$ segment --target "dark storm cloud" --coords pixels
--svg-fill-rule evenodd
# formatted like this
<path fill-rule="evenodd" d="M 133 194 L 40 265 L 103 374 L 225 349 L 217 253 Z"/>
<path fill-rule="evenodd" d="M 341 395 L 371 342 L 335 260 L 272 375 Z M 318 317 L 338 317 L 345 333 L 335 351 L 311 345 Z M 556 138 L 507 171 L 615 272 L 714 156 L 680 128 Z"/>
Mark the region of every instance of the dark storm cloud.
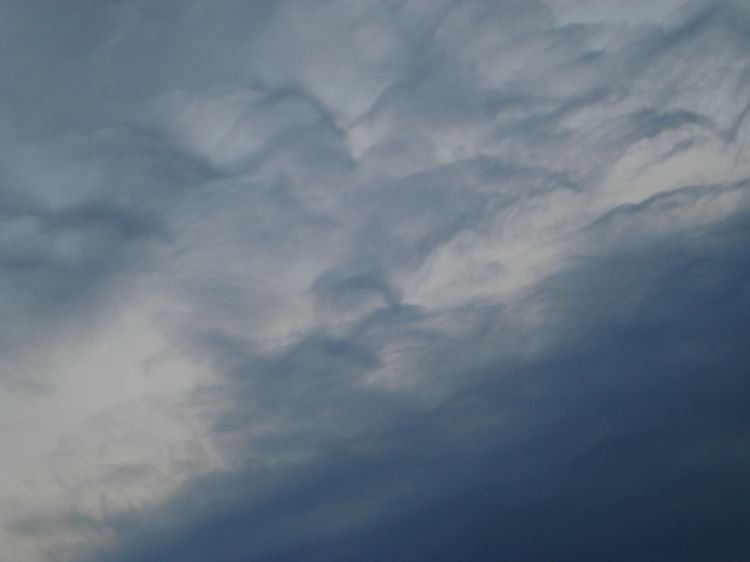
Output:
<path fill-rule="evenodd" d="M 250 460 L 242 471 L 195 481 L 158 512 L 125 516 L 115 521 L 125 542 L 121 553 L 104 555 L 109 560 L 372 560 L 531 560 L 734 559 L 748 555 L 745 530 L 750 492 L 745 478 L 750 462 L 744 443 L 748 430 L 747 336 L 749 261 L 746 255 L 750 225 L 745 211 L 701 233 L 659 237 L 646 244 L 593 257 L 545 281 L 514 312 L 496 306 L 454 313 L 466 327 L 458 337 L 441 337 L 420 312 L 391 306 L 361 321 L 346 340 L 306 339 L 269 363 L 250 359 L 234 371 L 235 412 L 216 431 L 249 433 L 259 425 L 272 427 L 270 434 L 250 438 Z M 405 396 L 389 391 L 375 392 L 359 385 L 388 344 L 412 337 L 412 366 L 431 395 Z M 537 305 L 545 308 L 546 325 L 530 334 L 514 317 Z M 634 221 L 629 230 L 660 213 L 654 204 L 628 210 Z M 540 351 L 519 354 L 519 340 L 543 340 Z M 599 235 L 608 236 L 613 220 L 598 224 Z"/>
<path fill-rule="evenodd" d="M 196 417 L 209 416 L 212 440 L 228 460 L 223 469 L 189 478 L 159 506 L 132 505 L 93 515 L 73 505 L 19 517 L 8 526 L 13 536 L 40 544 L 49 559 L 126 561 L 573 560 L 723 560 L 750 556 L 744 530 L 748 515 L 748 354 L 750 207 L 748 199 L 748 10 L 739 2 L 659 2 L 664 20 L 560 22 L 577 2 L 324 2 L 88 2 L 3 3 L 10 18 L 1 65 L 16 77 L 5 92 L 0 141 L 7 149 L 0 184 L 0 289 L 11 320 L 0 326 L 0 350 L 18 345 L 54 322 L 57 306 L 73 317 L 106 307 L 114 289 L 146 272 L 161 278 L 185 309 L 171 327 L 176 347 L 216 375 L 190 394 Z M 137 479 L 150 469 L 124 460 L 110 474 Z"/>

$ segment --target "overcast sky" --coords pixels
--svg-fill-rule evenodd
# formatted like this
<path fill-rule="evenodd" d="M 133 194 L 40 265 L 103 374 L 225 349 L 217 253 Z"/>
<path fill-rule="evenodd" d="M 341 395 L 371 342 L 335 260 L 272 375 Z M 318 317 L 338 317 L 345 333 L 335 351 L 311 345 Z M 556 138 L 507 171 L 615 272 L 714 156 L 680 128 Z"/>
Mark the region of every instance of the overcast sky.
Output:
<path fill-rule="evenodd" d="M 733 0 L 0 0 L 0 559 L 12 562 L 630 562 L 718 562 L 750 558 L 750 3 Z"/>

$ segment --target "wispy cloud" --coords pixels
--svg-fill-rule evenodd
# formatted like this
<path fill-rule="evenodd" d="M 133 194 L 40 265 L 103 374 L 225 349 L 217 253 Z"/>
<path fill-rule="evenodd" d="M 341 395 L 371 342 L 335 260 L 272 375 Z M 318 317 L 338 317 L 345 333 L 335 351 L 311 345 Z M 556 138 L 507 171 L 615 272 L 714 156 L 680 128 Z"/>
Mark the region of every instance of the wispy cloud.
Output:
<path fill-rule="evenodd" d="M 0 97 L 0 446 L 8 460 L 0 463 L 0 550 L 21 561 L 268 560 L 701 560 L 746 557 L 748 391 L 749 237 L 750 13 L 742 2 L 448 1 L 215 1 L 27 2 L 0 0 L 0 67 L 7 79 Z"/>

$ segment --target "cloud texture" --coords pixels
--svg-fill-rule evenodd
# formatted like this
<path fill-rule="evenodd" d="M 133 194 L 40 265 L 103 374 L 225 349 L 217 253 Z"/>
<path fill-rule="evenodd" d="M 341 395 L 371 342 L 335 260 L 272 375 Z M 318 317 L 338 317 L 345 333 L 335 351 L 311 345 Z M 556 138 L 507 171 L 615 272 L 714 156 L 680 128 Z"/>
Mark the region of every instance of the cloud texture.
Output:
<path fill-rule="evenodd" d="M 141 0 L 0 1 L 0 256 L 0 550 L 16 562 L 276 561 L 356 561 L 729 560 L 749 558 L 750 383 L 750 10 L 743 1 L 443 0 L 209 1 Z"/>

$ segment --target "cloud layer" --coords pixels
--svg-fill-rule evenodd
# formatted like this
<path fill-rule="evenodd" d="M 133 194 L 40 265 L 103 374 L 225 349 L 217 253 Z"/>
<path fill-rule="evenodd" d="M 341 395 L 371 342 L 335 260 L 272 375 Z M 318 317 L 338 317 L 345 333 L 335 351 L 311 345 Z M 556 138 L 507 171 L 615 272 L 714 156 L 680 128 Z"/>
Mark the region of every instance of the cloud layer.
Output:
<path fill-rule="evenodd" d="M 8 84 L 0 95 L 0 441 L 0 549 L 18 561 L 350 561 L 725 560 L 747 557 L 748 489 L 750 261 L 750 11 L 740 0 L 651 2 L 374 0 L 306 2 L 144 0 L 45 2 L 0 1 L 0 64 Z"/>

